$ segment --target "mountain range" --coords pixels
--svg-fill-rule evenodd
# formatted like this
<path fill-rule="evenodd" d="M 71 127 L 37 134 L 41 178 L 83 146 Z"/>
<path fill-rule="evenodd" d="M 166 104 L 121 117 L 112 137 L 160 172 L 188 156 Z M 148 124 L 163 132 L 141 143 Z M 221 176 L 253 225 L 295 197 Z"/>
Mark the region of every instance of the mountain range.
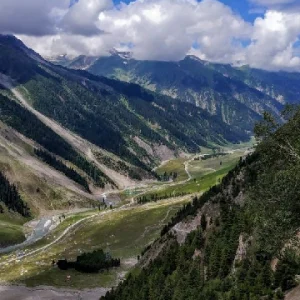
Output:
<path fill-rule="evenodd" d="M 163 160 L 193 152 L 201 151 L 202 147 L 212 147 L 245 141 L 250 138 L 255 123 L 260 120 L 264 111 L 270 111 L 280 120 L 280 113 L 285 103 L 297 103 L 299 93 L 297 88 L 300 78 L 296 73 L 274 73 L 242 67 L 238 68 L 228 65 L 215 64 L 203 61 L 193 56 L 189 56 L 179 62 L 137 61 L 127 52 L 112 51 L 109 57 L 89 57 L 81 56 L 70 60 L 65 55 L 49 62 L 13 36 L 1 35 L 0 40 L 0 88 L 1 122 L 23 138 L 34 142 L 30 155 L 34 152 L 34 158 L 46 165 L 50 165 L 70 179 L 85 192 L 89 193 L 99 189 L 122 188 L 142 179 L 154 179 L 157 175 L 151 170 Z"/>
<path fill-rule="evenodd" d="M 141 61 L 133 59 L 129 53 L 112 51 L 110 56 L 96 58 L 92 57 L 80 56 L 64 62 L 67 67 L 77 69 L 84 69 L 94 74 L 128 82 L 138 84 L 151 91 L 168 96 L 179 101 L 192 104 L 203 109 L 212 115 L 218 116 L 227 124 L 234 128 L 238 127 L 250 132 L 253 128 L 254 124 L 266 110 L 278 116 L 283 106 L 288 103 L 298 103 L 300 78 L 298 73 L 278 72 L 270 72 L 251 68 L 247 66 L 235 67 L 230 65 L 211 63 L 200 59 L 194 56 L 188 56 L 179 62 L 149 61 Z"/>
<path fill-rule="evenodd" d="M 25 239 L 23 232 L 14 240 L 4 240 L 7 224 L 22 224 L 46 211 L 80 207 L 96 207 L 107 192 L 123 191 L 129 186 L 137 187 L 139 183 L 159 179 L 154 168 L 164 160 L 248 140 L 254 133 L 253 128 L 256 122 L 255 133 L 260 142 L 253 153 L 239 160 L 238 165 L 202 195 L 198 195 L 175 213 L 164 227 L 159 238 L 146 248 L 141 255 L 136 269 L 120 285 L 109 292 L 103 299 L 147 299 L 151 300 L 180 299 L 284 299 L 284 293 L 297 285 L 297 276 L 300 272 L 299 247 L 299 203 L 300 153 L 299 140 L 300 110 L 283 110 L 284 104 L 299 104 L 299 73 L 273 72 L 206 62 L 190 55 L 178 62 L 139 61 L 132 58 L 131 54 L 114 51 L 108 57 L 89 57 L 81 56 L 71 60 L 64 56 L 49 61 L 27 47 L 14 36 L 0 35 L 0 220 L 1 246 L 19 242 Z"/>
<path fill-rule="evenodd" d="M 220 115 L 211 113 L 200 107 L 145 88 L 139 85 L 95 75 L 83 70 L 74 70 L 52 64 L 30 49 L 14 36 L 2 35 L 0 39 L 0 98 L 2 151 L 5 157 L 4 170 L 7 177 L 11 178 L 13 182 L 19 182 L 13 166 L 16 159 L 26 163 L 26 172 L 35 173 L 29 178 L 47 176 L 46 183 L 50 182 L 49 191 L 53 189 L 52 182 L 60 188 L 66 188 L 69 194 L 71 188 L 73 197 L 79 193 L 86 199 L 95 199 L 92 194 L 99 194 L 105 190 L 123 188 L 144 179 L 155 179 L 156 174 L 151 170 L 163 160 L 188 153 L 201 151 L 201 147 L 211 147 L 248 140 L 250 135 L 250 125 L 239 127 L 225 122 Z M 37 191 L 36 200 L 28 191 L 40 190 L 39 185 L 32 183 L 26 188 L 22 179 L 18 186 L 35 211 L 40 209 L 39 201 L 47 202 Z M 258 115 L 252 112 L 250 119 L 259 119 Z M 45 207 L 49 207 L 50 203 L 45 203 Z M 52 202 L 53 208 L 58 207 Z"/>

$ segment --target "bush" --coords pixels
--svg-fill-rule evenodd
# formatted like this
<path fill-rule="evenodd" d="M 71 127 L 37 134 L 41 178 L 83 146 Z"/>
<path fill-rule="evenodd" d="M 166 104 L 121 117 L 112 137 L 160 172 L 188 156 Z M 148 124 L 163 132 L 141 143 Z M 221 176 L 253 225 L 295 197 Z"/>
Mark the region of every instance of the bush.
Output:
<path fill-rule="evenodd" d="M 120 259 L 116 259 L 112 258 L 111 257 L 109 253 L 105 253 L 101 248 L 100 250 L 96 250 L 90 253 L 84 253 L 78 256 L 76 261 L 74 262 L 69 262 L 65 259 L 66 260 L 59 260 L 57 263 L 58 268 L 62 270 L 67 270 L 71 268 L 76 268 L 74 269 L 81 272 L 90 273 L 94 273 L 99 272 L 99 271 L 104 269 L 108 269 L 112 267 L 116 267 L 120 266 Z"/>

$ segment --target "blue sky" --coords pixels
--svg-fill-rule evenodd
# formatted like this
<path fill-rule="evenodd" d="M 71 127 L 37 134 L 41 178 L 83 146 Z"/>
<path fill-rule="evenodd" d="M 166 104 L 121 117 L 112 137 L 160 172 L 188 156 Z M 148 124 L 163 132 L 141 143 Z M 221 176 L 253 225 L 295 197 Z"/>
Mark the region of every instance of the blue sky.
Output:
<path fill-rule="evenodd" d="M 257 16 L 261 15 L 262 16 L 264 14 L 259 14 L 251 12 L 252 8 L 253 10 L 253 5 L 249 4 L 249 2 L 245 0 L 221 0 L 219 1 L 223 3 L 226 5 L 230 6 L 235 13 L 239 14 L 247 21 L 252 23 L 257 17 Z"/>

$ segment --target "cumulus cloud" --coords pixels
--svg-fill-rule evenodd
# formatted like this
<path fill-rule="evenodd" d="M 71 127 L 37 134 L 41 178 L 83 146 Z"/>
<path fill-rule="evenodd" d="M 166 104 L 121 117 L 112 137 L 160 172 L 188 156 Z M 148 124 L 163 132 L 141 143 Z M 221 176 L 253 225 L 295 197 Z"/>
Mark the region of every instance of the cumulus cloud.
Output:
<path fill-rule="evenodd" d="M 233 13 L 231 9 L 218 1 L 210 0 L 205 0 L 201 2 L 186 0 L 157 0 L 153 1 L 137 1 L 129 5 L 124 5 L 119 9 L 103 12 L 99 16 L 98 27 L 107 31 L 120 39 L 123 44 L 135 45 L 133 51 L 136 58 L 141 59 L 152 59 L 173 60 L 182 59 L 191 48 L 193 44 L 198 44 L 208 57 L 212 59 L 217 58 L 220 60 L 224 59 L 229 51 L 235 52 L 235 48 L 234 44 L 237 39 L 246 39 L 251 30 L 251 26 L 238 16 Z"/>
<path fill-rule="evenodd" d="M 45 56 L 64 54 L 75 56 L 81 54 L 96 56 L 101 55 L 107 55 L 110 49 L 119 48 L 132 51 L 135 58 L 139 59 L 162 60 L 178 60 L 183 58 L 187 53 L 196 55 L 203 59 L 216 62 L 248 64 L 254 67 L 269 69 L 300 70 L 299 51 L 295 46 L 298 41 L 300 30 L 300 14 L 297 10 L 277 9 L 277 5 L 293 5 L 299 1 L 293 0 L 250 0 L 257 5 L 264 5 L 267 9 L 263 17 L 257 18 L 253 24 L 247 22 L 240 16 L 233 12 L 231 8 L 216 0 L 204 0 L 200 2 L 195 0 L 137 0 L 128 4 L 122 3 L 115 7 L 112 0 L 44 0 L 26 0 L 26 5 L 30 4 L 38 16 L 31 14 L 31 23 L 27 24 L 28 28 L 22 26 L 15 28 L 11 22 L 3 21 L 1 17 L 3 3 L 16 3 L 20 4 L 20 0 L 1 0 L 0 7 L 0 28 L 19 35 L 26 44 Z M 45 26 L 40 26 L 40 32 L 34 32 L 32 24 L 39 24 L 43 21 Z M 29 18 L 29 9 L 23 13 Z"/>
<path fill-rule="evenodd" d="M 44 1 L 36 0 L 1 0 L 0 7 L 0 32 L 5 33 L 22 34 L 38 36 L 52 34 L 56 33 L 57 29 L 56 25 L 68 10 L 70 2 L 69 0 L 42 0 Z"/>
<path fill-rule="evenodd" d="M 91 36 L 99 34 L 100 32 L 99 28 L 95 25 L 98 18 L 100 12 L 104 10 L 110 9 L 114 6 L 111 0 L 83 0 L 85 1 L 74 2 L 70 4 L 72 4 L 70 8 L 63 18 L 59 25 L 62 30 L 67 33 L 73 34 L 77 34 L 87 36 Z"/>
<path fill-rule="evenodd" d="M 114 8 L 111 0 L 81 0 L 71 8 L 59 24 L 62 29 L 59 35 L 43 38 L 20 36 L 24 41 L 45 55 L 58 54 L 63 48 L 69 54 L 74 55 L 78 54 L 99 55 L 105 54 L 113 47 L 126 49 L 127 44 L 136 59 L 178 60 L 183 58 L 191 50 L 193 45 L 199 45 L 197 52 L 207 59 L 221 61 L 231 62 L 240 50 L 241 40 L 248 39 L 251 32 L 251 25 L 247 23 L 227 6 L 215 0 L 204 0 L 200 2 L 193 0 L 138 0 L 127 5 L 123 3 Z"/>
<path fill-rule="evenodd" d="M 299 40 L 300 26 L 300 21 L 299 14 L 295 13 L 287 13 L 276 11 L 267 11 L 264 18 L 257 18 L 254 24 L 254 29 L 252 37 L 252 42 L 246 50 L 246 60 L 251 66 L 258 67 L 263 67 L 269 69 L 289 69 L 300 70 L 300 59 L 296 54 L 293 46 Z"/>

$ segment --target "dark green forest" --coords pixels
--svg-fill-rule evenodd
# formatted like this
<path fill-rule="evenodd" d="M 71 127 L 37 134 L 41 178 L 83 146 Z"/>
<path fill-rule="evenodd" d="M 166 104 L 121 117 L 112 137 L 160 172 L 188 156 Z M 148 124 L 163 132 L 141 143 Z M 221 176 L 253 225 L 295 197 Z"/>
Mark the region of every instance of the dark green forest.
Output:
<path fill-rule="evenodd" d="M 1 115 L 0 120 L 13 128 L 25 136 L 35 141 L 49 151 L 71 162 L 79 168 L 81 169 L 94 180 L 97 185 L 104 187 L 105 183 L 108 182 L 112 183 L 110 179 L 101 171 L 95 166 L 75 151 L 68 143 L 40 121 L 37 117 L 16 102 L 11 100 L 4 96 L 0 95 L 0 105 Z"/>
<path fill-rule="evenodd" d="M 72 168 L 71 168 L 67 166 L 61 161 L 57 159 L 52 155 L 40 149 L 34 149 L 34 153 L 46 163 L 54 168 L 59 171 L 63 173 L 72 180 L 76 182 L 82 186 L 89 192 L 90 192 L 87 180 Z"/>
<path fill-rule="evenodd" d="M 25 217 L 29 217 L 30 215 L 30 210 L 28 206 L 23 200 L 18 192 L 18 191 L 15 185 L 10 183 L 6 177 L 0 171 L 0 203 L 1 205 L 1 202 L 5 204 L 5 205 L 8 209 L 18 213 L 23 216 Z M 3 212 L 3 207 L 0 205 L 0 213 Z"/>
<path fill-rule="evenodd" d="M 285 76 L 278 75 L 276 82 L 272 80 L 276 77 L 276 74 L 268 72 L 262 77 L 256 70 L 250 69 L 251 77 L 248 81 L 247 70 L 240 70 L 230 65 L 216 64 L 205 62 L 193 56 L 187 56 L 182 60 L 177 62 L 171 61 L 147 61 L 131 59 L 125 60 L 117 54 L 98 58 L 88 69 L 91 73 L 138 84 L 146 88 L 153 89 L 158 93 L 162 94 L 169 93 L 180 101 L 199 105 L 209 112 L 220 117 L 234 128 L 240 128 L 251 131 L 263 110 L 270 110 L 279 112 L 282 107 L 281 103 L 265 92 L 275 89 L 283 84 L 278 79 L 281 77 L 283 82 L 287 81 L 287 85 L 294 88 L 290 91 L 291 97 L 287 97 L 288 101 L 293 101 L 299 94 L 296 87 L 299 85 L 299 76 L 297 81 L 290 75 L 288 81 Z M 288 96 L 286 91 L 280 90 L 279 95 L 283 94 Z M 257 90 L 258 86 L 263 87 L 265 90 Z"/>
<path fill-rule="evenodd" d="M 208 146 L 207 142 L 226 143 L 226 141 L 237 142 L 247 139 L 247 135 L 238 130 L 234 130 L 220 120 L 217 116 L 213 116 L 191 104 L 179 102 L 164 96 L 153 94 L 135 85 L 97 77 L 84 73 L 87 78 L 84 86 L 79 82 L 62 77 L 59 70 L 56 80 L 38 75 L 25 84 L 26 89 L 30 92 L 34 107 L 46 115 L 56 120 L 66 127 L 77 133 L 86 139 L 103 148 L 117 155 L 135 166 L 140 167 L 150 172 L 150 168 L 140 160 L 144 157 L 153 162 L 153 159 L 146 151 L 128 137 L 139 136 L 151 143 L 163 144 L 175 151 L 176 145 L 192 152 L 198 151 L 200 146 Z M 128 150 L 128 146 L 134 149 L 137 155 Z M 164 136 L 169 135 L 169 140 Z"/>
<path fill-rule="evenodd" d="M 120 259 L 112 258 L 109 253 L 106 253 L 101 249 L 88 253 L 84 253 L 78 256 L 77 257 L 76 261 L 58 260 L 57 264 L 60 270 L 67 270 L 73 268 L 79 272 L 90 273 L 96 273 L 102 270 L 108 269 L 114 267 L 120 267 Z"/>

